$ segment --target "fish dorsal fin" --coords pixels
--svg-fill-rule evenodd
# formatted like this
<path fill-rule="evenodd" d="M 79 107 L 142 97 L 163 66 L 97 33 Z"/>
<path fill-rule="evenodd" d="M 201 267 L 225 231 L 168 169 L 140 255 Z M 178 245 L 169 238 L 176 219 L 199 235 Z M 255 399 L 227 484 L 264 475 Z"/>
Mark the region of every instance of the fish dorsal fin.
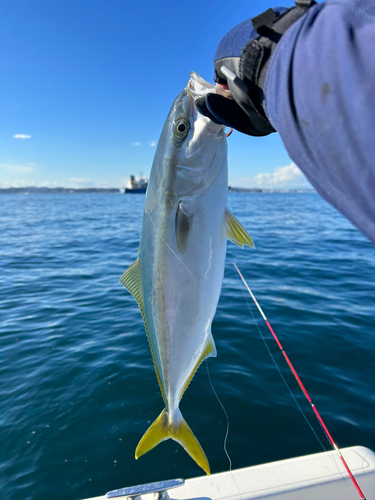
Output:
<path fill-rule="evenodd" d="M 217 352 L 214 340 L 212 334 L 213 333 L 210 333 L 208 338 L 204 349 L 201 355 L 193 369 L 186 383 L 181 392 L 180 399 L 181 399 L 183 395 L 190 383 L 196 371 L 202 362 L 208 357 L 215 357 L 217 356 Z"/>
<path fill-rule="evenodd" d="M 138 257 L 137 260 L 131 264 L 119 280 L 125 287 L 133 296 L 137 302 L 143 317 L 144 315 L 144 307 L 142 286 L 141 271 L 141 267 L 140 260 Z"/>
<path fill-rule="evenodd" d="M 226 208 L 225 215 L 225 220 L 227 232 L 227 236 L 233 243 L 242 248 L 246 245 L 255 248 L 255 246 L 251 238 L 247 232 L 239 221 L 231 212 L 228 208 Z"/>
<path fill-rule="evenodd" d="M 160 388 L 162 396 L 165 403 L 166 401 L 160 375 L 157 366 L 150 339 L 145 313 L 144 307 L 143 294 L 141 272 L 141 262 L 139 257 L 137 260 L 131 264 L 119 280 L 125 287 L 133 296 L 137 302 L 138 305 L 141 312 L 146 332 L 152 356 L 155 370 Z"/>

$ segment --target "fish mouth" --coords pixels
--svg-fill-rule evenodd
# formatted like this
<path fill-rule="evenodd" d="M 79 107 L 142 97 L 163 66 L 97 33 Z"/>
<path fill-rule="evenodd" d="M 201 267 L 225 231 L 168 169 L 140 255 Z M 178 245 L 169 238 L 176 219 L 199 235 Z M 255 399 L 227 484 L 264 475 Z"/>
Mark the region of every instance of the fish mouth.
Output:
<path fill-rule="evenodd" d="M 187 89 L 189 93 L 194 99 L 194 100 L 205 95 L 214 91 L 215 87 L 216 86 L 206 81 L 193 71 L 190 74 L 190 78 L 187 85 Z"/>
<path fill-rule="evenodd" d="M 215 93 L 221 95 L 226 98 L 233 99 L 232 95 L 229 89 L 225 89 L 218 85 L 212 84 L 208 82 L 198 75 L 196 72 L 192 71 L 186 88 L 190 95 L 193 97 L 194 101 L 199 98 L 205 96 L 210 93 Z"/>

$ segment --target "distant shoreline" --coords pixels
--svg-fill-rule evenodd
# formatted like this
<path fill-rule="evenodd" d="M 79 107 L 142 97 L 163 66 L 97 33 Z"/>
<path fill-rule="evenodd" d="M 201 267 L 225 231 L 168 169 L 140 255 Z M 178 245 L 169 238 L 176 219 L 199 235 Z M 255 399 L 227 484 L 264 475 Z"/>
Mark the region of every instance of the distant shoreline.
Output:
<path fill-rule="evenodd" d="M 116 188 L 68 188 L 58 187 L 54 188 L 42 187 L 25 187 L 19 188 L 11 187 L 9 188 L 0 188 L 0 195 L 3 194 L 66 194 L 89 193 L 122 194 L 123 190 Z M 250 188 L 243 188 L 228 186 L 228 192 L 233 193 L 308 193 L 315 192 L 313 188 L 307 189 L 272 189 Z"/>
<path fill-rule="evenodd" d="M 228 191 L 228 192 L 243 193 L 309 193 L 316 192 L 315 189 L 311 188 L 302 188 L 282 189 L 260 188 L 245 188 L 235 187 L 229 186 Z"/>
<path fill-rule="evenodd" d="M 87 193 L 101 193 L 120 194 L 121 190 L 117 188 L 68 188 L 58 187 L 54 188 L 42 187 L 28 187 L 18 188 L 13 187 L 0 189 L 0 194 L 64 194 Z"/>

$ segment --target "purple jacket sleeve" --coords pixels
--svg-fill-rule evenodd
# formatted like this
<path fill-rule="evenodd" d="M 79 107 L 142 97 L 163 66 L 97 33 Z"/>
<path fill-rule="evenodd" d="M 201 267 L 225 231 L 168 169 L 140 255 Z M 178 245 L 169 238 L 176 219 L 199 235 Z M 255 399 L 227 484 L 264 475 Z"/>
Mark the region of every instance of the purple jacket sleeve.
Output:
<path fill-rule="evenodd" d="M 268 117 L 275 129 L 279 132 L 289 154 L 321 196 L 345 215 L 375 244 L 375 2 L 371 0 L 331 0 L 314 6 L 283 35 L 271 59 L 265 84 L 265 109 Z"/>

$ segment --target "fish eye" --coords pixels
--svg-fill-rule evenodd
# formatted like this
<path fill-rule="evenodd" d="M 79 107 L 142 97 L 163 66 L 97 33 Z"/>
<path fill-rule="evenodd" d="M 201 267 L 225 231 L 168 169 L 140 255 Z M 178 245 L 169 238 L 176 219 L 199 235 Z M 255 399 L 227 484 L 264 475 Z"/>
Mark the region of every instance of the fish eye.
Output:
<path fill-rule="evenodd" d="M 182 140 L 186 137 L 189 131 L 190 126 L 188 121 L 184 119 L 179 119 L 175 121 L 174 133 L 177 139 Z"/>

